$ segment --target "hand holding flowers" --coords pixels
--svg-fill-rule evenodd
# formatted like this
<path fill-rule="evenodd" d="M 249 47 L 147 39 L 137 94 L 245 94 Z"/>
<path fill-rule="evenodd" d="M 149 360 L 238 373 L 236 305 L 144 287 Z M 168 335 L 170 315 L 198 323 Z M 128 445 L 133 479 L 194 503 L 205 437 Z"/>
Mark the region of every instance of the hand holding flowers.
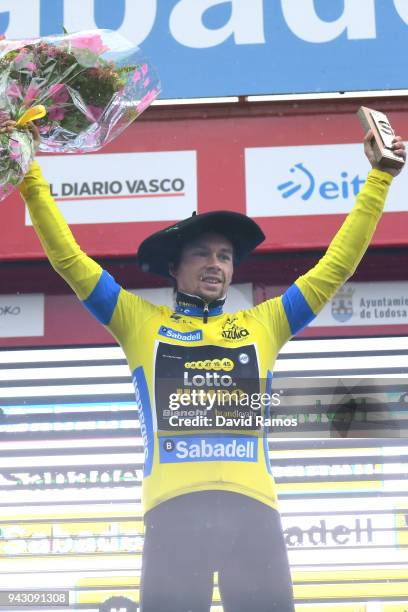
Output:
<path fill-rule="evenodd" d="M 39 151 L 74 153 L 94 151 L 100 149 L 115 138 L 147 108 L 160 92 L 160 84 L 156 72 L 146 59 L 142 57 L 140 50 L 114 32 L 97 30 L 80 33 L 26 41 L 0 41 L 0 200 L 7 196 L 23 178 L 35 153 L 33 132 L 17 123 L 28 110 L 42 104 L 47 114 L 36 122 L 40 137 Z"/>

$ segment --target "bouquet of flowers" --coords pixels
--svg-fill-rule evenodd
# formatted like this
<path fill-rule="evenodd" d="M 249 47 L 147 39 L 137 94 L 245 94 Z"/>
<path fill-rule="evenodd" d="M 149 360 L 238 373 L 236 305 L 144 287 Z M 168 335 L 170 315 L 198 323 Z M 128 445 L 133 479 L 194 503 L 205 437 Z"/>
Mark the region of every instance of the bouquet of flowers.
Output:
<path fill-rule="evenodd" d="M 28 126 L 34 121 L 40 136 L 39 151 L 66 153 L 78 153 L 96 151 L 114 139 L 147 108 L 160 92 L 160 83 L 155 70 L 139 49 L 115 32 L 106 30 L 95 30 L 31 40 L 11 41 L 0 40 L 0 125 L 11 119 L 17 123 L 12 133 L 0 133 L 0 200 L 5 198 L 21 181 L 27 171 L 35 152 L 34 136 Z"/>

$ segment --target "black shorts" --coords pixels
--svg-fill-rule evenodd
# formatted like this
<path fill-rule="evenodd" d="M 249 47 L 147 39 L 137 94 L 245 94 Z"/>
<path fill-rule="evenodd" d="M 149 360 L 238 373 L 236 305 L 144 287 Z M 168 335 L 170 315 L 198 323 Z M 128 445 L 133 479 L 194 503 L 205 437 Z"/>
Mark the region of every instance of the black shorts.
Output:
<path fill-rule="evenodd" d="M 278 512 L 262 503 L 243 495 L 225 491 L 202 491 L 179 496 L 161 504 L 145 514 L 145 539 L 143 557 L 141 587 L 141 612 L 208 612 L 211 606 L 213 587 L 213 573 L 218 571 L 218 581 L 224 612 L 294 612 L 292 588 L 287 556 L 280 519 Z"/>

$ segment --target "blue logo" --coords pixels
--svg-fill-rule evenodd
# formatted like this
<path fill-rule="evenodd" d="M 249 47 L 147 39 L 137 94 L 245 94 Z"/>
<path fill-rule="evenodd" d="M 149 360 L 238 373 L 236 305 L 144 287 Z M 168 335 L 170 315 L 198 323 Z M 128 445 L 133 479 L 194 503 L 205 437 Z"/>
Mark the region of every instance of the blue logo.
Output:
<path fill-rule="evenodd" d="M 173 340 L 177 340 L 187 342 L 197 342 L 202 340 L 203 334 L 202 330 L 196 330 L 189 332 L 180 332 L 171 328 L 165 326 L 161 326 L 158 332 L 160 336 L 161 335 L 165 337 Z"/>
<path fill-rule="evenodd" d="M 290 173 L 296 173 L 295 180 L 286 181 L 278 185 L 277 188 L 283 198 L 286 199 L 301 191 L 300 197 L 305 201 L 309 200 L 316 191 L 323 199 L 330 200 L 341 198 L 346 199 L 357 196 L 360 190 L 361 186 L 365 183 L 365 179 L 361 179 L 357 174 L 351 180 L 347 171 L 340 172 L 340 178 L 336 180 L 327 180 L 318 184 L 312 172 L 300 161 L 290 169 Z"/>
<path fill-rule="evenodd" d="M 253 436 L 219 437 L 193 437 L 177 436 L 176 438 L 160 440 L 160 463 L 168 463 L 214 461 L 234 461 L 257 462 L 257 437 Z"/>

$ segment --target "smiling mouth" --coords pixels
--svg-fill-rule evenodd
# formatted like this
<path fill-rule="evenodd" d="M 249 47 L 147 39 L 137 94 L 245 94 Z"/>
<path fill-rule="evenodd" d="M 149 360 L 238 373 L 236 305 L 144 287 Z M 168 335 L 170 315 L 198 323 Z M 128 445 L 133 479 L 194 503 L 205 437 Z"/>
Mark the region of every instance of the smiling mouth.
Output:
<path fill-rule="evenodd" d="M 211 277 L 200 277 L 200 281 L 208 284 L 217 285 L 222 283 L 221 279 L 219 279 Z"/>

